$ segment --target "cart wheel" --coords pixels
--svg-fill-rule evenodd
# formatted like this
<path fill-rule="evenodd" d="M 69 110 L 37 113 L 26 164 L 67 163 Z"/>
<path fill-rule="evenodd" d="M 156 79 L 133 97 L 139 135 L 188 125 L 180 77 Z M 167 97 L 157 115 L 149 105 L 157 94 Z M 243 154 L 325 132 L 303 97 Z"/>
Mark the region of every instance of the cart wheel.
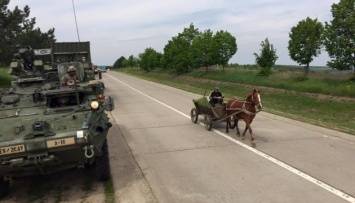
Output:
<path fill-rule="evenodd" d="M 198 117 L 198 113 L 196 108 L 192 108 L 190 113 L 191 119 L 191 120 L 193 123 L 197 123 Z"/>
<path fill-rule="evenodd" d="M 210 131 L 212 127 L 212 117 L 209 115 L 205 115 L 204 120 L 204 125 L 206 130 Z"/>

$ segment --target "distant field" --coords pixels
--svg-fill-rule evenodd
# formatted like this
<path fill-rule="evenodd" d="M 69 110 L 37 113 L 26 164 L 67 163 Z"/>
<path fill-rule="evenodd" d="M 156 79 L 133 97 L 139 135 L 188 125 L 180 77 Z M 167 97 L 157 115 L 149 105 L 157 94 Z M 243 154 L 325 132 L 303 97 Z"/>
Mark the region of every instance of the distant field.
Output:
<path fill-rule="evenodd" d="M 328 74 L 326 73 L 339 74 L 346 74 L 353 73 L 353 70 L 341 71 L 339 71 L 335 69 L 333 69 L 327 66 L 309 66 L 309 72 L 312 73 L 323 73 Z M 289 71 L 303 73 L 304 67 L 305 66 L 301 66 L 283 65 L 275 65 L 273 68 L 274 71 Z M 232 64 L 231 68 L 239 67 L 242 68 L 251 68 L 251 67 L 256 69 L 258 68 L 254 65 L 242 65 L 234 66 Z"/>
<path fill-rule="evenodd" d="M 338 71 L 336 75 L 330 71 L 332 69 L 323 66 L 323 71 L 313 71 L 313 69 L 318 69 L 318 67 L 310 70 L 308 80 L 305 81 L 299 80 L 303 78 L 303 68 L 292 68 L 277 67 L 273 69 L 274 73 L 268 77 L 257 77 L 258 68 L 254 66 L 239 66 L 237 67 L 227 68 L 224 70 L 213 67 L 207 72 L 202 68 L 184 75 L 196 78 L 201 78 L 234 83 L 269 87 L 307 93 L 325 94 L 328 95 L 355 98 L 355 83 L 349 80 L 353 76 L 353 72 L 342 72 Z"/>

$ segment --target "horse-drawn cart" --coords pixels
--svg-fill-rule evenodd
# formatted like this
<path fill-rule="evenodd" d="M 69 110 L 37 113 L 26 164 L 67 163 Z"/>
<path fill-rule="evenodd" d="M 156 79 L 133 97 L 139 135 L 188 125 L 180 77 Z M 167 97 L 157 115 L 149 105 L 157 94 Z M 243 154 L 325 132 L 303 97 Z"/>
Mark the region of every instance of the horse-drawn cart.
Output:
<path fill-rule="evenodd" d="M 200 104 L 197 100 L 193 100 L 195 107 L 196 108 L 192 108 L 190 114 L 192 123 L 197 123 L 199 115 L 203 115 L 204 119 L 204 125 L 206 130 L 211 130 L 212 126 L 213 123 L 222 122 L 226 122 L 226 117 L 227 119 L 226 112 L 226 107 L 223 105 L 218 104 L 214 107 L 209 106 L 209 104 L 207 105 Z"/>
<path fill-rule="evenodd" d="M 233 129 L 236 128 L 237 136 L 240 136 L 238 125 L 238 120 L 243 120 L 246 125 L 242 135 L 243 140 L 248 129 L 250 134 L 252 146 L 256 146 L 250 125 L 258 112 L 260 112 L 263 106 L 261 100 L 260 91 L 254 89 L 252 93 L 248 95 L 245 100 L 232 99 L 227 101 L 226 105 L 218 105 L 215 107 L 211 107 L 207 100 L 205 96 L 198 100 L 193 100 L 195 107 L 191 109 L 190 115 L 192 123 L 197 123 L 199 114 L 204 116 L 204 123 L 206 130 L 211 130 L 212 126 L 212 123 L 222 122 L 226 122 L 226 133 L 229 133 L 229 128 Z"/>

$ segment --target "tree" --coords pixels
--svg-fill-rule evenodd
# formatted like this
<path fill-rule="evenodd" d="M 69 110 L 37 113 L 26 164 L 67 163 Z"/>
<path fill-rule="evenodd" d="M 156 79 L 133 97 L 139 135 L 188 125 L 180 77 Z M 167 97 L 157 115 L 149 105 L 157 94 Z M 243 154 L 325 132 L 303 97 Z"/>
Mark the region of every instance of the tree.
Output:
<path fill-rule="evenodd" d="M 215 62 L 218 64 L 222 65 L 223 69 L 228 63 L 228 62 L 233 55 L 237 52 L 237 47 L 236 38 L 229 33 L 229 32 L 221 30 L 216 33 L 213 38 L 213 44 L 212 44 L 214 52 Z"/>
<path fill-rule="evenodd" d="M 136 58 L 132 55 L 131 54 L 127 60 L 127 67 L 132 67 L 137 66 L 137 58 Z"/>
<path fill-rule="evenodd" d="M 196 36 L 193 40 L 190 49 L 190 54 L 191 64 L 193 68 L 198 68 L 202 67 L 202 66 L 206 68 L 206 72 L 207 72 L 209 66 L 214 64 L 215 62 L 214 58 L 213 57 L 213 49 L 212 45 L 213 37 L 213 33 L 212 31 L 208 29 Z"/>
<path fill-rule="evenodd" d="M 309 67 L 310 62 L 312 62 L 314 57 L 318 56 L 321 52 L 320 48 L 322 44 L 322 34 L 324 29 L 322 23 L 318 22 L 317 19 L 312 20 L 311 18 L 307 17 L 306 19 L 301 21 L 295 26 L 291 28 L 291 32 L 289 34 L 290 39 L 288 45 L 289 54 L 292 60 L 296 61 L 299 65 L 305 65 L 304 74 L 306 78 L 308 77 Z"/>
<path fill-rule="evenodd" d="M 34 48 L 50 48 L 55 40 L 56 42 L 54 34 L 55 29 L 53 28 L 44 33 L 41 32 L 40 28 L 36 28 L 36 29 L 25 31 L 24 34 L 19 37 L 19 41 L 21 41 L 21 44 L 28 45 L 29 45 Z"/>
<path fill-rule="evenodd" d="M 271 74 L 271 69 L 272 67 L 275 63 L 278 58 L 276 54 L 276 49 L 274 49 L 272 44 L 270 44 L 268 38 L 266 38 L 264 42 L 263 40 L 260 45 L 261 45 L 261 52 L 260 57 L 258 54 L 254 53 L 254 54 L 256 58 L 256 62 L 259 67 L 261 67 L 261 72 L 260 70 L 259 75 L 264 76 L 269 76 L 267 75 Z"/>
<path fill-rule="evenodd" d="M 193 63 L 191 60 L 191 53 L 190 48 L 193 40 L 199 33 L 198 29 L 194 27 L 195 26 L 191 23 L 189 27 L 190 28 L 184 28 L 183 32 L 178 34 L 178 36 L 173 37 L 164 48 L 164 53 L 161 61 L 164 68 L 168 68 L 172 69 L 177 72 L 187 72 L 192 66 L 193 68 Z"/>
<path fill-rule="evenodd" d="M 120 68 L 124 67 L 123 62 L 124 61 L 127 59 L 123 56 L 122 56 L 118 59 L 117 59 L 113 65 L 113 68 Z"/>
<path fill-rule="evenodd" d="M 15 53 L 17 45 L 23 46 L 30 46 L 33 48 L 49 48 L 54 41 L 55 43 L 54 28 L 51 29 L 47 32 L 42 33 L 39 28 L 34 28 L 36 22 L 34 18 L 29 19 L 30 12 L 30 8 L 26 6 L 21 10 L 16 6 L 12 11 L 8 9 L 9 0 L 1 0 L 0 3 L 0 65 L 7 65 L 11 62 L 13 54 Z"/>
<path fill-rule="evenodd" d="M 144 70 L 148 72 L 149 71 L 154 69 L 158 67 L 160 67 L 160 63 L 162 55 L 162 54 L 157 52 L 157 51 L 152 48 L 146 48 L 144 53 L 139 54 L 140 62 L 140 67 Z"/>
<path fill-rule="evenodd" d="M 122 66 L 125 67 L 129 67 L 128 62 L 128 60 L 123 60 L 122 62 Z"/>
<path fill-rule="evenodd" d="M 340 0 L 339 4 L 333 4 L 331 10 L 333 19 L 330 23 L 326 22 L 325 25 L 325 32 L 324 36 L 325 44 L 326 49 L 331 59 L 327 64 L 329 66 L 335 69 L 340 70 L 354 70 L 354 78 L 355 76 L 355 5 L 354 0 Z"/>

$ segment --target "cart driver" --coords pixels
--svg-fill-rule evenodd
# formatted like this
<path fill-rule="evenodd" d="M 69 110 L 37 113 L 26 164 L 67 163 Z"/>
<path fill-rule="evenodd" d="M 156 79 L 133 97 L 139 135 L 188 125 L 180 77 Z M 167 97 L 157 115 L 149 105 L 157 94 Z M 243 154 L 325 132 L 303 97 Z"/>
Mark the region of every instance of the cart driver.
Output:
<path fill-rule="evenodd" d="M 224 96 L 223 95 L 220 91 L 219 87 L 217 86 L 215 86 L 213 91 L 211 93 L 209 97 L 210 101 L 208 102 L 213 106 L 211 107 L 215 107 L 215 105 L 219 103 L 219 104 L 224 105 L 223 100 Z"/>

